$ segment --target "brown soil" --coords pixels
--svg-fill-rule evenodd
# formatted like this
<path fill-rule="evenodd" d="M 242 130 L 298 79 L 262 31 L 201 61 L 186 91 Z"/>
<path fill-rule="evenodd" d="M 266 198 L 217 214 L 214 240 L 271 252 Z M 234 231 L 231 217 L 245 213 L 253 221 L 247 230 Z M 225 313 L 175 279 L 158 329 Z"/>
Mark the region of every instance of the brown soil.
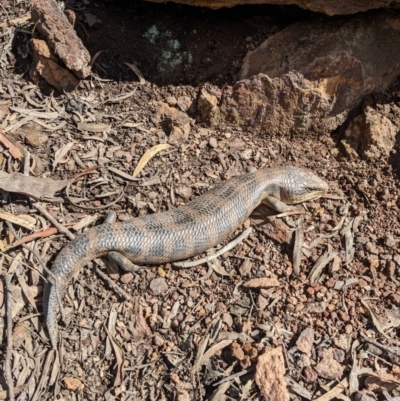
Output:
<path fill-rule="evenodd" d="M 41 120 L 48 125 L 67 122 L 63 129 L 49 130 L 32 122 L 6 135 L 12 140 L 20 142 L 34 160 L 30 175 L 58 179 L 70 178 L 97 165 L 101 167 L 72 184 L 70 197 L 88 199 L 80 204 L 97 208 L 114 200 L 126 185 L 125 196 L 111 207 L 121 220 L 170 209 L 195 198 L 220 181 L 255 168 L 291 164 L 308 167 L 330 183 L 330 197 L 308 203 L 304 220 L 304 245 L 299 277 L 293 273 L 293 232 L 298 224 L 298 215 L 271 220 L 267 208 L 258 208 L 248 223 L 255 228 L 250 236 L 214 262 L 189 269 L 178 269 L 168 264 L 144 269 L 134 274 L 114 270 L 100 261 L 100 267 L 132 298 L 128 301 L 94 272 L 97 261 L 83 268 L 76 280 L 70 284 L 63 302 L 67 321 L 59 322 L 62 339 L 60 346 L 61 366 L 45 361 L 52 355 L 43 322 L 41 267 L 36 259 L 20 246 L 3 253 L 24 262 L 17 267 L 5 256 L 0 257 L 2 273 L 9 272 L 14 298 L 22 287 L 21 301 L 7 306 L 0 297 L 1 324 L 6 323 L 6 308 L 13 308 L 13 336 L 12 375 L 19 399 L 39 399 L 204 400 L 221 387 L 220 380 L 241 371 L 226 389 L 227 399 L 262 399 L 253 381 L 256 359 L 268 347 L 285 347 L 287 376 L 316 398 L 335 385 L 331 379 L 344 380 L 354 367 L 367 368 L 371 378 L 378 368 L 386 370 L 392 380 L 398 380 L 400 370 L 398 358 L 363 342 L 363 335 L 389 346 L 398 346 L 400 293 L 400 217 L 399 160 L 396 152 L 389 158 L 371 162 L 346 160 L 338 146 L 342 130 L 317 137 L 312 134 L 292 138 L 263 136 L 231 125 L 212 130 L 200 124 L 195 104 L 201 85 L 210 83 L 220 87 L 233 83 L 244 54 L 276 31 L 300 19 L 320 17 L 293 8 L 243 7 L 215 12 L 174 5 L 135 3 L 116 7 L 106 3 L 91 3 L 87 8 L 81 2 L 67 2 L 78 16 L 77 30 L 92 55 L 105 50 L 96 61 L 93 76 L 82 82 L 74 93 L 49 98 L 37 89 L 29 95 L 36 103 L 61 116 L 55 121 Z M 8 28 L 0 29 L 0 60 L 1 64 L 0 113 L 12 107 L 37 109 L 26 102 L 26 72 L 30 62 L 27 31 L 34 27 L 27 22 L 23 29 L 1 37 Z M 170 130 L 159 115 L 160 101 L 185 110 L 192 118 L 189 138 L 152 158 L 139 176 L 141 182 L 132 182 L 110 171 L 109 166 L 131 175 L 141 156 L 152 146 L 169 141 Z M 85 217 L 97 213 L 90 225 L 100 224 L 105 210 L 89 212 L 72 205 L 62 192 L 63 203 L 42 203 L 61 224 L 70 228 Z M 23 195 L 1 193 L 1 211 L 37 217 L 35 232 L 47 227 L 47 218 L 40 219 L 33 200 Z M 399 81 L 386 92 L 369 98 L 370 105 L 400 127 L 397 111 Z M 55 255 L 70 240 L 61 233 L 34 241 L 34 246 L 50 267 Z M 6 246 L 33 231 L 0 221 L 1 245 Z M 0 21 L 25 15 L 29 4 L 6 1 L 0 12 Z M 242 283 L 256 277 L 277 277 L 280 287 L 259 290 L 243 288 Z M 23 171 L 23 166 L 0 144 L 0 171 Z M 318 259 L 328 251 L 338 253 L 322 270 L 313 283 L 308 275 Z M 111 125 L 103 134 L 77 130 L 80 120 Z M 296 341 L 306 327 L 315 330 L 308 355 Z M 199 365 L 199 357 L 216 344 L 228 340 L 232 342 Z M 89 28 L 83 19 L 87 11 L 103 20 L 99 27 Z M 125 62 L 134 63 L 148 81 L 142 86 Z M 57 152 L 71 142 L 75 144 L 53 169 Z M 340 364 L 339 375 L 319 363 L 330 359 Z M 4 129 L 20 117 L 17 110 L 14 117 L 0 120 Z M 106 100 L 134 91 L 132 97 L 112 103 Z M 369 388 L 360 377 L 359 390 L 365 391 Z M 320 240 L 314 247 L 306 247 L 321 234 Z M 43 134 L 49 138 L 45 144 L 37 144 Z M 1 359 L 6 357 L 6 347 L 0 348 Z M 5 53 L 12 41 L 13 53 Z M 378 396 L 390 386 L 383 384 Z M 9 339 L 1 332 L 3 345 Z M 295 399 L 303 399 L 297 388 Z M 400 395 L 390 387 L 392 397 Z"/>

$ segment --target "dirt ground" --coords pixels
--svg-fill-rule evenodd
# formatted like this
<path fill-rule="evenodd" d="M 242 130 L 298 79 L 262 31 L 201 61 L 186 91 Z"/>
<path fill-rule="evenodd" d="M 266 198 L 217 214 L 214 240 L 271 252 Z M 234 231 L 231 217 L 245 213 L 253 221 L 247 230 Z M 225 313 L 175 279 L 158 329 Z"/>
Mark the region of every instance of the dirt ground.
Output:
<path fill-rule="evenodd" d="M 119 221 L 171 209 L 192 200 L 222 180 L 266 166 L 297 165 L 311 169 L 330 184 L 329 196 L 304 204 L 305 214 L 274 218 L 266 207 L 259 207 L 245 225 L 253 227 L 251 235 L 217 259 L 186 270 L 169 265 L 150 266 L 135 273 L 121 272 L 100 259 L 84 267 L 66 292 L 63 302 L 66 321 L 58 320 L 62 339 L 56 356 L 51 348 L 43 321 L 43 268 L 33 254 L 15 242 L 42 230 L 45 234 L 28 242 L 50 268 L 57 252 L 71 240 L 36 209 L 37 201 L 26 195 L 1 190 L 1 213 L 9 212 L 8 218 L 0 214 L 0 266 L 3 277 L 0 294 L 1 342 L 0 355 L 3 361 L 0 399 L 5 399 L 9 378 L 14 382 L 15 399 L 22 400 L 231 400 L 263 400 L 260 381 L 255 376 L 263 370 L 256 360 L 271 347 L 283 349 L 288 387 L 293 400 L 350 400 L 399 400 L 400 268 L 400 175 L 398 146 L 390 157 L 371 162 L 346 159 L 338 145 L 345 128 L 319 136 L 272 137 L 227 124 L 213 130 L 199 123 L 196 101 L 200 88 L 207 83 L 220 88 L 233 83 L 244 55 L 272 34 L 295 21 L 320 17 L 294 8 L 256 6 L 214 11 L 174 5 L 130 1 L 112 8 L 109 3 L 68 1 L 66 5 L 78 14 L 77 32 L 92 55 L 100 52 L 91 74 L 73 93 L 47 95 L 29 82 L 28 71 L 31 61 L 28 43 L 33 26 L 28 20 L 16 26 L 8 21 L 28 15 L 30 2 L 5 0 L 0 9 L 0 126 L 12 145 L 0 142 L 0 170 L 9 173 L 24 171 L 30 176 L 57 180 L 75 178 L 68 193 L 61 191 L 56 202 L 39 202 L 61 225 L 75 234 L 101 223 L 106 211 L 115 210 Z M 141 157 L 153 146 L 170 142 L 171 129 L 159 115 L 164 102 L 190 116 L 190 136 L 155 154 L 133 182 L 131 176 Z M 369 105 L 400 127 L 398 108 L 400 81 L 396 81 L 387 92 L 369 97 Z M 278 284 L 269 288 L 246 288 L 243 284 L 254 278 L 278 279 Z M 33 118 L 17 127 L 10 127 L 27 116 L 26 109 L 57 114 L 46 119 Z M 294 263 L 294 243 L 301 231 L 304 236 L 299 274 Z M 137 77 L 125 63 L 134 63 L 141 71 L 147 82 L 139 85 Z M 30 168 L 16 157 L 17 150 L 30 152 Z M 5 330 L 11 326 L 5 313 L 12 311 L 12 350 Z M 102 21 L 90 28 L 84 14 L 98 17 Z M 104 124 L 99 133 L 90 125 L 82 128 L 78 123 Z M 102 278 L 95 267 L 105 272 L 109 280 Z M 12 303 L 4 302 L 8 289 Z M 94 209 L 88 211 L 72 203 Z"/>

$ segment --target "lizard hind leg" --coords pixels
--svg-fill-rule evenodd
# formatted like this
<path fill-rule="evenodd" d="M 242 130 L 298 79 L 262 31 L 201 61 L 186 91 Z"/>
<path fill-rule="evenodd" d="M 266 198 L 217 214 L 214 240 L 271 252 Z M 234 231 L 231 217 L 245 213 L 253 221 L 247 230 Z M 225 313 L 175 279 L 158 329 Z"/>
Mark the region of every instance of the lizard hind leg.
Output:
<path fill-rule="evenodd" d="M 126 257 L 122 254 L 116 251 L 112 251 L 107 254 L 107 258 L 110 263 L 119 266 L 123 270 L 129 272 L 135 272 L 142 268 L 141 267 L 133 263 Z M 111 224 L 115 223 L 116 219 L 116 213 L 113 211 L 109 211 L 104 218 L 103 224 Z"/>

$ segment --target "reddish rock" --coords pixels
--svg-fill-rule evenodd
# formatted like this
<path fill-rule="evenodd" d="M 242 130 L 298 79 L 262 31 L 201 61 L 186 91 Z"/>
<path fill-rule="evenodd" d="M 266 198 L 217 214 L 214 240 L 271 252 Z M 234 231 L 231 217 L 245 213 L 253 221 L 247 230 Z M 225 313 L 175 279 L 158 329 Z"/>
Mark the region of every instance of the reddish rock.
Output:
<path fill-rule="evenodd" d="M 332 357 L 327 356 L 322 359 L 314 368 L 318 375 L 323 378 L 329 380 L 335 380 L 339 381 L 343 375 L 344 367 Z"/>
<path fill-rule="evenodd" d="M 318 375 L 315 371 L 311 366 L 306 366 L 303 371 L 303 373 L 307 382 L 309 383 L 313 383 L 314 382 L 318 379 Z"/>
<path fill-rule="evenodd" d="M 175 191 L 177 195 L 181 196 L 183 199 L 187 200 L 192 196 L 193 192 L 191 188 L 190 187 L 182 186 L 178 186 Z"/>
<path fill-rule="evenodd" d="M 269 38 L 260 46 L 245 57 L 239 76 L 241 80 L 229 91 L 224 95 L 222 108 L 225 118 L 240 125 L 260 127 L 271 133 L 281 135 L 312 130 L 321 132 L 334 129 L 343 122 L 348 111 L 360 104 L 365 95 L 386 90 L 400 72 L 400 17 L 388 12 L 380 12 L 373 15 L 363 15 L 298 23 L 285 28 Z"/>
<path fill-rule="evenodd" d="M 275 287 L 279 286 L 279 281 L 275 278 L 261 277 L 263 278 L 255 278 L 250 280 L 243 284 L 243 287 L 248 288 L 254 288 L 252 289 L 259 288 L 266 288 Z"/>
<path fill-rule="evenodd" d="M 305 328 L 307 329 L 303 330 L 296 342 L 296 344 L 300 351 L 304 352 L 305 354 L 310 355 L 311 353 L 312 348 L 314 340 L 314 330 L 311 328 Z"/>
<path fill-rule="evenodd" d="M 43 147 L 48 140 L 48 135 L 42 132 L 42 128 L 37 124 L 33 122 L 29 122 L 24 126 L 20 128 L 20 132 L 21 136 L 25 138 L 25 140 L 30 146 L 35 147 Z"/>
<path fill-rule="evenodd" d="M 344 141 L 351 146 L 352 150 L 364 159 L 370 160 L 377 159 L 388 156 L 395 146 L 398 129 L 389 119 L 367 105 L 362 114 L 353 119 L 345 133 L 345 137 L 342 141 L 342 146 Z M 352 153 L 347 151 L 346 154 Z"/>
<path fill-rule="evenodd" d="M 311 130 L 318 131 L 322 129 L 331 130 L 335 128 L 345 119 L 342 117 L 338 119 L 329 117 L 333 108 L 333 93 L 327 93 L 319 88 L 319 84 L 306 79 L 296 71 L 292 71 L 277 78 L 272 78 L 264 74 L 259 74 L 247 79 L 238 82 L 232 87 L 226 87 L 221 107 L 221 114 L 224 120 L 233 124 L 267 132 L 273 135 L 287 135 L 293 133 L 303 133 Z"/>
<path fill-rule="evenodd" d="M 31 78 L 35 81 L 39 76 L 45 80 L 49 84 L 54 87 L 59 91 L 71 91 L 75 89 L 79 83 L 79 80 L 70 71 L 58 64 L 57 59 L 44 40 L 36 39 L 32 39 L 31 41 L 34 63 L 30 71 Z"/>
<path fill-rule="evenodd" d="M 84 78 L 88 76 L 90 72 L 90 57 L 89 53 L 77 35 L 73 27 L 68 20 L 68 19 L 58 7 L 55 1 L 49 0 L 32 0 L 31 5 L 31 13 L 32 21 L 36 24 L 36 28 L 46 41 L 49 46 L 65 65 L 67 69 L 80 78 Z"/>
<path fill-rule="evenodd" d="M 392 301 L 396 306 L 400 306 L 400 294 L 398 293 L 394 293 L 390 295 L 390 297 Z"/>
<path fill-rule="evenodd" d="M 126 273 L 121 276 L 120 281 L 125 284 L 128 284 L 133 281 L 134 277 L 134 275 L 133 274 L 129 272 L 130 273 Z"/>
<path fill-rule="evenodd" d="M 198 101 L 198 109 L 201 115 L 203 121 L 213 126 L 218 125 L 220 121 L 220 111 L 218 107 L 218 98 L 215 96 L 210 94 L 206 89 L 202 88 L 200 94 Z"/>
<path fill-rule="evenodd" d="M 276 348 L 267 348 L 264 353 L 258 357 L 258 361 L 256 366 L 255 381 L 265 401 L 289 401 L 290 397 L 286 384 L 284 376 L 285 374 L 285 366 L 282 347 Z"/>

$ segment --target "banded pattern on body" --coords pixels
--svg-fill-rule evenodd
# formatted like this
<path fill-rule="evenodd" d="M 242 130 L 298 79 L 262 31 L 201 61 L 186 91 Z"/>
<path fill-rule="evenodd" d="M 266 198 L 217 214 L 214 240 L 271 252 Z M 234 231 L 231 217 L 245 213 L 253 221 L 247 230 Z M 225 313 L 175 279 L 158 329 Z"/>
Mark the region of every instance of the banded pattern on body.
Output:
<path fill-rule="evenodd" d="M 60 251 L 55 260 L 51 270 L 58 280 L 58 291 L 61 298 L 68 283 L 86 263 L 111 251 L 116 251 L 137 264 L 157 264 L 182 260 L 197 255 L 214 246 L 228 237 L 247 219 L 250 214 L 261 202 L 266 200 L 277 210 L 284 209 L 286 204 L 300 203 L 323 195 L 328 189 L 328 185 L 322 180 L 309 171 L 294 167 L 283 167 L 274 169 L 263 169 L 256 172 L 235 177 L 219 184 L 213 189 L 184 206 L 167 212 L 139 217 L 120 223 L 106 223 L 90 229 L 72 241 Z M 56 322 L 57 296 L 54 284 L 50 282 L 45 287 L 44 304 L 47 325 L 53 347 L 57 344 L 57 326 Z"/>

